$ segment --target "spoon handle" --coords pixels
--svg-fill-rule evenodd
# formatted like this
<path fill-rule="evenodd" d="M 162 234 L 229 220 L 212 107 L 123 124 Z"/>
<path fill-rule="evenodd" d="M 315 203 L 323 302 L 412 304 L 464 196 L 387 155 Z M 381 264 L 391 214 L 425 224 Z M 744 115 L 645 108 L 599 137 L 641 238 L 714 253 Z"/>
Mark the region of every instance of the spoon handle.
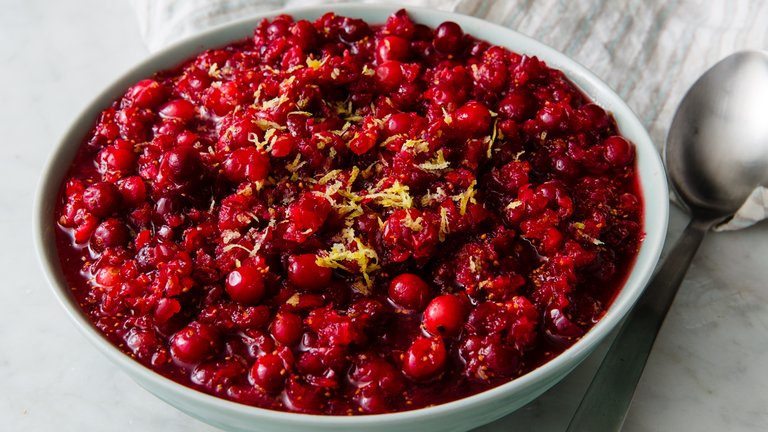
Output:
<path fill-rule="evenodd" d="M 689 267 L 693 258 L 712 222 L 693 218 L 687 226 L 660 268 L 647 286 L 628 316 L 602 363 L 568 427 L 567 432 L 600 432 L 620 431 L 637 385 L 659 330 Z"/>

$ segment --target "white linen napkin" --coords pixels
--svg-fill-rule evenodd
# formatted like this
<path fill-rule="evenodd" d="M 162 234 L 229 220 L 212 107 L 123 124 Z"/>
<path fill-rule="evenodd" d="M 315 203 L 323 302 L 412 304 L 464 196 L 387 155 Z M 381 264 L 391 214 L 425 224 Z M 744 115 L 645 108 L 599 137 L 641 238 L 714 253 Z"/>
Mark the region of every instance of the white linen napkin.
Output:
<path fill-rule="evenodd" d="M 407 0 L 407 7 L 428 7 L 475 16 L 513 29 L 543 42 L 572 57 L 599 76 L 621 96 L 637 114 L 659 150 L 663 145 L 675 110 L 687 90 L 700 75 L 722 58 L 742 49 L 763 49 L 768 42 L 768 3 L 751 0 L 596 0 L 588 2 L 559 0 Z M 150 51 L 156 51 L 178 40 L 219 24 L 252 14 L 285 8 L 320 4 L 350 2 L 342 0 L 129 0 L 137 15 L 141 34 Z M 734 218 L 715 230 L 733 230 L 747 227 L 768 216 L 768 190 L 761 187 L 756 190 Z M 392 3 L 385 1 L 367 0 L 362 3 Z"/>

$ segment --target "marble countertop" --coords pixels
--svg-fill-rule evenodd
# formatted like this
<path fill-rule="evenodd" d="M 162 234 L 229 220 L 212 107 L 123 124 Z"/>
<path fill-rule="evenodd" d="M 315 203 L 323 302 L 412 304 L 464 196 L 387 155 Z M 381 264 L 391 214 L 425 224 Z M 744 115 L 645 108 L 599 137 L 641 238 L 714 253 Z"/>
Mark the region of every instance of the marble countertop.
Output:
<path fill-rule="evenodd" d="M 187 416 L 144 391 L 94 349 L 66 318 L 39 270 L 32 241 L 31 225 L 33 193 L 46 157 L 75 115 L 106 85 L 148 54 L 140 39 L 135 18 L 126 1 L 74 0 L 7 0 L 0 18 L 0 58 L 4 67 L 0 84 L 0 119 L 3 135 L 0 163 L 0 237 L 8 247 L 0 249 L 0 269 L 3 278 L 0 317 L 0 429 L 11 431 L 210 431 L 217 430 Z M 708 235 L 698 253 L 659 336 L 644 373 L 623 430 L 629 432 L 662 431 L 762 431 L 768 429 L 768 264 L 768 224 L 764 223 L 743 231 Z M 538 399 L 507 417 L 478 429 L 485 432 L 533 430 L 563 432 L 608 347 L 609 339 L 569 376 Z M 678 236 L 687 222 L 687 215 L 672 208 L 667 246 Z"/>

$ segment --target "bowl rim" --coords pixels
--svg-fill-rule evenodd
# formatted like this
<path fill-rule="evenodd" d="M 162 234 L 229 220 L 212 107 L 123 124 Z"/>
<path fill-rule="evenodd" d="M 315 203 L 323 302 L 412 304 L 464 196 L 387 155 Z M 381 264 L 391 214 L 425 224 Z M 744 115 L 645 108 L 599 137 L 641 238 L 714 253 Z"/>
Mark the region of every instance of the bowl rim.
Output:
<path fill-rule="evenodd" d="M 616 92 L 593 73 L 573 59 L 545 44 L 508 28 L 475 17 L 426 8 L 384 4 L 330 4 L 318 6 L 282 9 L 256 14 L 221 25 L 176 43 L 147 57 L 117 78 L 87 105 L 70 125 L 49 155 L 37 185 L 33 213 L 34 243 L 40 266 L 56 298 L 73 324 L 100 352 L 134 379 L 151 382 L 171 394 L 233 414 L 307 426 L 365 426 L 384 421 L 402 423 L 413 419 L 436 418 L 458 409 L 465 410 L 490 402 L 498 397 L 530 389 L 542 381 L 551 381 L 562 369 L 575 367 L 574 358 L 580 361 L 604 339 L 629 311 L 643 290 L 659 258 L 666 234 L 669 208 L 668 186 L 661 158 L 650 137 L 638 118 Z M 525 48 L 503 46 L 521 54 L 530 52 L 544 60 L 548 66 L 561 70 L 571 81 L 594 101 L 613 114 L 624 136 L 631 135 L 631 140 L 639 150 L 636 154 L 644 205 L 643 224 L 645 238 L 625 284 L 602 319 L 576 343 L 542 366 L 509 382 L 469 397 L 442 404 L 409 411 L 357 416 L 330 416 L 278 411 L 250 406 L 216 397 L 179 384 L 157 373 L 128 356 L 107 340 L 82 311 L 71 295 L 61 270 L 54 236 L 54 201 L 69 165 L 62 167 L 61 160 L 71 161 L 71 157 L 83 141 L 86 132 L 92 128 L 96 116 L 132 84 L 158 70 L 156 64 L 168 64 L 161 69 L 172 67 L 206 49 L 223 46 L 248 36 L 233 37 L 249 26 L 251 30 L 262 19 L 287 13 L 298 20 L 311 15 L 317 18 L 330 11 L 343 16 L 358 17 L 373 15 L 385 17 L 403 7 L 414 20 L 434 27 L 442 21 L 457 21 L 467 33 L 492 43 L 488 38 L 477 33 L 499 32 L 500 36 L 494 39 L 509 37 L 512 42 Z M 553 381 L 543 392 L 558 381 Z"/>

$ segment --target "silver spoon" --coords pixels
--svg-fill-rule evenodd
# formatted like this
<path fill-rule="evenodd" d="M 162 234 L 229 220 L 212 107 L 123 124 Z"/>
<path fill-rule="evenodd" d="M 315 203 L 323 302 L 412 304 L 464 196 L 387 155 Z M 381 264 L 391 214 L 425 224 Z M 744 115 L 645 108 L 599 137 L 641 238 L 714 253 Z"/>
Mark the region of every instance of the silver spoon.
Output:
<path fill-rule="evenodd" d="M 665 146 L 665 161 L 671 182 L 678 196 L 691 213 L 692 219 L 631 311 L 596 374 L 569 426 L 568 432 L 618 431 L 622 427 L 635 390 L 659 330 L 694 256 L 706 233 L 711 227 L 736 213 L 757 186 L 768 186 L 768 52 L 744 51 L 732 55 L 719 62 L 698 79 L 685 96 L 676 113 Z"/>

